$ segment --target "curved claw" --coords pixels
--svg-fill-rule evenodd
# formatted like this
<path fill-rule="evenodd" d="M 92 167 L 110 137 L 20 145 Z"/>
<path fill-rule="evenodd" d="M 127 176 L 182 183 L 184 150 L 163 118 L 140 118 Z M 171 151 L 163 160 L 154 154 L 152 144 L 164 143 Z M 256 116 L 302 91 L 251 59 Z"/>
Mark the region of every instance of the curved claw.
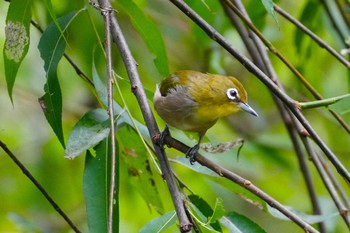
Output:
<path fill-rule="evenodd" d="M 199 144 L 196 144 L 196 145 L 190 148 L 186 153 L 186 158 L 189 158 L 190 164 L 193 165 L 195 161 L 195 156 L 199 149 Z"/>
<path fill-rule="evenodd" d="M 165 143 L 166 145 L 165 141 L 165 138 L 168 136 L 170 136 L 170 133 L 169 128 L 166 124 L 165 128 L 160 134 L 158 138 L 157 143 L 160 147 L 164 148 Z"/>

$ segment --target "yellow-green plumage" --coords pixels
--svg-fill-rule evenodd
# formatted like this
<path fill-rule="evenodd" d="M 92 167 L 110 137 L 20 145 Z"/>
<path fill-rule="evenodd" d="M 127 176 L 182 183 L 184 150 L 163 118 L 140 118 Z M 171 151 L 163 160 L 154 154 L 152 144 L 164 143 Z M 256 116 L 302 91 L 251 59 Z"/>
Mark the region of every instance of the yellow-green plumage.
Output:
<path fill-rule="evenodd" d="M 203 137 L 207 130 L 215 124 L 218 119 L 232 114 L 242 109 L 256 116 L 257 114 L 247 103 L 247 94 L 242 84 L 236 78 L 229 76 L 225 76 L 213 74 L 207 74 L 195 71 L 187 70 L 183 70 L 171 74 L 158 85 L 154 97 L 154 107 L 161 118 L 169 125 L 182 130 L 188 131 L 197 132 L 199 136 L 199 140 L 197 145 L 189 150 L 187 154 L 191 157 L 191 162 L 193 162 L 193 157 L 196 152 Z"/>
<path fill-rule="evenodd" d="M 175 73 L 163 80 L 158 87 L 160 95 L 155 94 L 154 102 L 155 108 L 159 115 L 170 125 L 183 130 L 197 132 L 202 135 L 212 126 L 214 125 L 219 118 L 227 116 L 241 110 L 241 107 L 235 102 L 228 98 L 226 92 L 228 88 L 236 88 L 239 94 L 241 102 L 247 103 L 247 95 L 245 90 L 241 83 L 234 77 L 211 74 L 206 74 L 194 71 L 184 70 Z"/>

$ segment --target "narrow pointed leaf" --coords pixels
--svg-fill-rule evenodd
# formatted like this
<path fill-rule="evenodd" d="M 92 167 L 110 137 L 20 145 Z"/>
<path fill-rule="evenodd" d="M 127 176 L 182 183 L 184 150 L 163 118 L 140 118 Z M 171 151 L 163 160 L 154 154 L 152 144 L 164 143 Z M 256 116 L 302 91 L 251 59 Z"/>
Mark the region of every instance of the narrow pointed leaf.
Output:
<path fill-rule="evenodd" d="M 18 70 L 22 62 L 28 51 L 30 40 L 29 28 L 30 24 L 31 16 L 32 0 L 11 0 L 6 19 L 5 34 L 6 39 L 3 52 L 4 58 L 4 63 L 5 73 L 8 91 L 11 100 L 12 102 L 12 93 Z"/>
<path fill-rule="evenodd" d="M 166 76 L 169 74 L 167 57 L 164 43 L 160 32 L 158 28 L 154 24 L 135 3 L 131 0 L 121 0 L 117 2 L 128 14 L 134 27 L 140 34 L 147 46 L 149 50 L 154 56 L 154 63 L 158 71 L 162 76 Z"/>
<path fill-rule="evenodd" d="M 57 75 L 57 68 L 58 64 L 64 53 L 66 45 L 62 35 L 60 31 L 54 23 L 51 23 L 48 27 L 44 32 L 41 38 L 38 46 L 41 56 L 45 63 L 44 67 L 46 74 L 47 81 L 44 87 L 45 94 L 39 99 L 40 104 L 42 107 L 46 118 L 57 137 L 61 143 L 64 148 L 65 146 L 63 133 L 62 126 L 62 98 L 61 91 Z M 58 20 L 60 25 L 65 32 L 71 21 L 82 11 L 76 11 L 62 17 Z"/>
<path fill-rule="evenodd" d="M 94 148 L 96 156 L 92 156 L 91 152 L 87 151 L 86 155 L 83 184 L 86 207 L 87 217 L 89 232 L 107 232 L 108 212 L 110 177 L 110 161 L 111 157 L 110 142 L 110 137 L 107 137 Z M 119 202 L 118 192 L 116 192 L 115 199 L 113 221 L 113 229 L 118 233 L 119 218 L 119 214 L 118 210 Z M 117 178 L 119 171 L 117 167 Z M 118 152 L 117 147 L 115 152 Z M 117 179 L 117 183 L 119 183 L 118 178 Z M 119 190 L 118 185 L 117 186 L 117 190 Z"/>

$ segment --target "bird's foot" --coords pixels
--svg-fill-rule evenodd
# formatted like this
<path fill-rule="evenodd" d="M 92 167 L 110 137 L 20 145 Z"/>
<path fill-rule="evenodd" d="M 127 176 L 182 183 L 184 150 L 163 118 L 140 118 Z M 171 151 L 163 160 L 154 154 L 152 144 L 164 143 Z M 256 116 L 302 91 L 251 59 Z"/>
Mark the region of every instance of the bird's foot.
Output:
<path fill-rule="evenodd" d="M 160 134 L 157 140 L 157 144 L 164 149 L 164 148 L 165 143 L 166 145 L 165 140 L 167 136 L 171 136 L 169 129 L 169 128 L 166 124 L 165 128 Z"/>
<path fill-rule="evenodd" d="M 186 158 L 189 158 L 190 164 L 193 165 L 195 161 L 195 157 L 197 152 L 198 152 L 199 148 L 199 144 L 198 144 L 194 146 L 189 149 L 186 153 Z"/>

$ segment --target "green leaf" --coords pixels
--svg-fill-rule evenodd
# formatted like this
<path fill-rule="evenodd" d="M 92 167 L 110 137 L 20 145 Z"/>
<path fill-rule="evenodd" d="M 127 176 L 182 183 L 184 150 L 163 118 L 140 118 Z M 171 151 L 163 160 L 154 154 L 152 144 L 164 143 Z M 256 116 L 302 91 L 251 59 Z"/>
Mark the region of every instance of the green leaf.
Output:
<path fill-rule="evenodd" d="M 54 12 L 51 0 L 45 0 L 46 6 L 47 9 L 53 21 L 53 22 L 56 26 L 59 31 L 62 35 L 64 38 L 63 30 L 62 30 L 60 25 Z M 64 37 L 65 42 L 67 42 Z"/>
<path fill-rule="evenodd" d="M 274 19 L 277 24 L 278 24 L 278 22 L 274 9 L 273 4 L 274 4 L 272 0 L 261 0 L 266 10 Z"/>
<path fill-rule="evenodd" d="M 126 165 L 128 170 L 129 180 L 139 192 L 148 205 L 152 206 L 158 212 L 163 214 L 164 210 L 158 190 L 155 184 L 155 182 L 150 165 L 147 154 L 148 153 L 145 146 L 141 140 L 139 135 L 135 131 L 135 130 L 128 126 L 125 126 L 120 129 L 118 133 L 118 141 L 121 142 L 121 147 L 122 157 Z"/>
<path fill-rule="evenodd" d="M 162 232 L 171 226 L 176 224 L 177 216 L 176 218 L 176 213 L 175 211 L 171 211 L 157 218 L 152 220 L 145 225 L 139 232 L 140 233 L 158 232 Z"/>
<path fill-rule="evenodd" d="M 169 74 L 168 62 L 166 54 L 165 46 L 161 34 L 159 30 L 155 25 L 144 13 L 132 0 L 121 0 L 117 2 L 129 16 L 134 27 L 140 34 L 147 46 L 150 52 L 155 56 L 154 63 L 158 71 L 163 77 Z"/>
<path fill-rule="evenodd" d="M 64 53 L 65 47 L 66 45 L 62 35 L 54 23 L 51 23 L 48 27 L 44 32 L 41 38 L 38 46 L 41 56 L 45 63 L 44 67 L 46 74 L 47 81 L 44 87 L 45 94 L 39 99 L 40 104 L 42 107 L 46 118 L 62 145 L 64 148 L 65 146 L 63 133 L 62 126 L 62 96 L 60 87 L 57 75 L 57 68 L 58 64 Z M 76 11 L 62 17 L 58 20 L 60 25 L 63 29 L 65 31 L 74 18 L 83 10 L 79 10 L 81 11 Z"/>
<path fill-rule="evenodd" d="M 211 223 L 215 223 L 216 222 L 224 216 L 226 211 L 225 210 L 223 204 L 223 200 L 220 198 L 216 198 L 216 201 L 213 214 L 212 215 L 209 219 L 210 224 Z"/>
<path fill-rule="evenodd" d="M 30 42 L 30 31 L 29 29 L 31 17 L 32 0 L 11 0 L 8 11 L 6 20 L 5 33 L 6 38 L 4 48 L 3 50 L 5 74 L 6 78 L 8 93 L 12 102 L 12 93 L 18 70 L 22 62 L 28 51 L 29 46 Z"/>
<path fill-rule="evenodd" d="M 86 156 L 83 183 L 84 194 L 86 206 L 87 217 L 89 232 L 107 232 L 108 213 L 110 178 L 110 162 L 111 158 L 110 141 L 110 137 L 107 137 L 94 148 L 96 152 L 96 157 L 92 156 L 91 152 L 87 150 Z M 118 210 L 119 202 L 118 191 L 115 195 L 114 213 L 113 220 L 113 228 L 116 233 L 119 226 L 119 214 Z M 117 173 L 116 175 L 117 185 L 116 190 L 119 190 L 119 168 L 116 168 Z M 118 153 L 118 148 L 116 148 L 116 152 Z M 118 146 L 117 142 L 115 146 Z M 117 153 L 117 159 L 119 156 Z M 119 165 L 119 162 L 115 163 Z"/>
<path fill-rule="evenodd" d="M 77 123 L 73 128 L 69 136 L 66 149 L 65 150 L 65 158 L 73 159 L 84 152 L 90 148 L 94 146 L 106 138 L 109 134 L 110 130 L 110 126 L 109 117 L 107 111 L 102 109 L 95 109 L 85 114 Z"/>
<path fill-rule="evenodd" d="M 214 219 L 212 219 L 213 221 L 212 223 L 210 220 L 213 216 L 214 212 L 212 208 L 210 206 L 205 200 L 200 197 L 196 195 L 189 195 L 188 198 L 190 199 L 191 203 L 193 203 L 198 210 L 199 211 L 196 211 L 199 216 L 201 216 L 201 220 L 204 221 L 208 222 L 211 227 L 215 230 L 221 232 L 222 232 L 221 229 L 220 225 L 218 221 L 214 221 Z M 221 214 L 221 210 L 219 210 L 218 214 Z"/>
<path fill-rule="evenodd" d="M 267 232 L 254 222 L 248 218 L 242 215 L 235 212 L 231 212 L 225 217 L 220 220 L 220 223 L 226 227 L 227 228 L 228 228 L 231 233 L 265 233 Z"/>

